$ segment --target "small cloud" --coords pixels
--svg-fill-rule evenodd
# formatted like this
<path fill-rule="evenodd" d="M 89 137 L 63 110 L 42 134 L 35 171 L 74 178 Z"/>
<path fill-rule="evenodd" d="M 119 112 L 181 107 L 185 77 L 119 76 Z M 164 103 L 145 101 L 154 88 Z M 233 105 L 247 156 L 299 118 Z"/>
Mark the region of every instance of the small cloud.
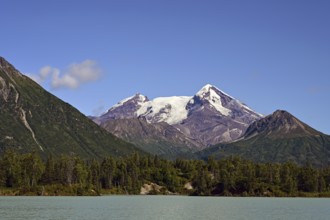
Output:
<path fill-rule="evenodd" d="M 79 87 L 79 83 L 78 79 L 77 79 L 70 74 L 68 74 L 68 73 L 61 76 L 59 71 L 57 71 L 52 74 L 51 82 L 51 86 L 53 89 L 66 88 L 75 89 Z"/>
<path fill-rule="evenodd" d="M 30 77 L 32 79 L 39 84 L 41 84 L 48 78 L 52 75 L 60 71 L 59 70 L 59 69 L 51 67 L 52 66 L 45 66 L 40 69 L 38 74 L 31 74 L 27 73 L 26 75 Z"/>
<path fill-rule="evenodd" d="M 53 70 L 54 69 L 50 66 L 46 66 L 42 68 L 41 67 L 39 74 L 40 78 L 44 80 L 50 75 Z"/>
<path fill-rule="evenodd" d="M 60 69 L 49 66 L 46 66 L 41 68 L 38 74 L 26 74 L 31 78 L 38 83 L 41 84 L 48 79 L 50 79 L 51 88 L 54 89 L 67 88 L 72 89 L 76 89 L 82 84 L 98 80 L 101 76 L 101 70 L 98 66 L 96 62 L 92 60 L 86 60 L 80 63 L 74 63 L 70 65 L 66 71 L 62 75 Z"/>
<path fill-rule="evenodd" d="M 98 80 L 100 78 L 101 72 L 100 68 L 98 67 L 96 62 L 92 60 L 86 60 L 81 63 L 77 63 L 70 65 L 67 75 L 68 74 L 72 76 L 82 82 L 86 82 Z"/>

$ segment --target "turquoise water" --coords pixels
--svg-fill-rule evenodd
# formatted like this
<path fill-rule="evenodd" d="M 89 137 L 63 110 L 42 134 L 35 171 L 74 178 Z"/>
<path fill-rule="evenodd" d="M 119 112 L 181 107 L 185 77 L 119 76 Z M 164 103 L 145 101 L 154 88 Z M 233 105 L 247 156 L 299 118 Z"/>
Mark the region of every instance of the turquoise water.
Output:
<path fill-rule="evenodd" d="M 259 219 L 284 220 L 298 219 L 296 220 L 309 219 L 317 220 L 320 219 L 330 219 L 330 199 L 312 198 L 245 198 L 211 197 L 160 196 L 104 196 L 102 197 L 0 197 L 0 220 L 8 220 L 21 219 L 28 220 L 50 219 L 54 220 L 73 219 L 81 220 L 102 219 L 134 219 L 138 220 L 159 219 L 179 220 L 188 219 L 207 219 L 254 220 Z"/>

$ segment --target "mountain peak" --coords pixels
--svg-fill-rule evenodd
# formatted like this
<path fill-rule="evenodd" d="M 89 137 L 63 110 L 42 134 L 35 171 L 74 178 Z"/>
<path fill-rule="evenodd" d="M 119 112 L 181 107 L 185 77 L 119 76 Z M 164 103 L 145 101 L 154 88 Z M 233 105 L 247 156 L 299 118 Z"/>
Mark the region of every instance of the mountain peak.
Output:
<path fill-rule="evenodd" d="M 282 125 L 286 125 L 290 127 L 295 127 L 293 128 L 299 127 L 304 128 L 304 127 L 303 123 L 296 118 L 291 114 L 288 112 L 284 110 L 276 110 L 274 113 L 269 116 L 268 115 L 268 120 L 272 121 L 274 123 Z"/>
<path fill-rule="evenodd" d="M 1 56 L 0 57 L 0 67 L 5 67 L 9 65 L 10 65 L 8 61 L 4 58 Z"/>
<path fill-rule="evenodd" d="M 284 110 L 277 110 L 271 114 L 275 117 L 295 117 L 293 115 L 288 112 Z"/>
<path fill-rule="evenodd" d="M 201 88 L 196 94 L 196 96 L 199 96 L 201 98 L 211 95 L 212 91 L 216 93 L 219 93 L 228 97 L 232 99 L 234 99 L 234 98 L 221 90 L 215 86 L 210 84 L 207 84 Z"/>
<path fill-rule="evenodd" d="M 196 96 L 198 96 L 202 98 L 207 94 L 209 94 L 211 89 L 216 90 L 220 91 L 218 90 L 220 89 L 218 89 L 214 86 L 210 84 L 207 84 L 201 88 L 196 94 Z"/>
<path fill-rule="evenodd" d="M 306 124 L 302 122 L 298 119 L 288 112 L 284 110 L 277 110 L 272 114 L 267 116 L 251 124 L 248 128 L 244 136 L 246 138 L 248 138 L 262 133 L 269 137 L 279 137 L 288 135 L 294 137 L 298 136 L 311 135 L 319 135 L 320 133 Z"/>
<path fill-rule="evenodd" d="M 137 93 L 134 95 L 129 97 L 122 100 L 113 106 L 111 109 L 117 108 L 125 104 L 126 102 L 126 104 L 130 102 L 138 103 L 142 103 L 148 101 L 149 101 L 147 97 L 148 96 L 145 96 L 139 93 Z"/>
<path fill-rule="evenodd" d="M 149 101 L 148 97 L 141 94 L 140 93 L 136 93 L 136 94 L 127 98 L 122 100 L 113 106 L 104 114 L 99 117 L 100 118 L 92 119 L 98 124 L 100 124 L 105 121 L 111 119 L 120 119 L 135 118 L 136 116 L 135 112 L 145 103 Z"/>
<path fill-rule="evenodd" d="M 210 84 L 206 84 L 202 89 L 197 92 L 195 96 L 193 101 L 190 102 L 193 103 L 199 100 L 203 103 L 208 103 L 211 108 L 215 109 L 215 110 L 223 115 L 228 116 L 231 114 L 231 109 L 226 107 L 228 103 L 232 101 L 234 98 L 228 95 L 216 87 Z"/>
<path fill-rule="evenodd" d="M 207 90 L 207 91 L 213 87 L 213 88 L 217 88 L 216 87 L 210 84 L 207 84 L 203 86 L 201 90 Z"/>
<path fill-rule="evenodd" d="M 4 72 L 10 77 L 12 76 L 10 75 L 22 76 L 22 74 L 11 64 L 4 58 L 0 56 L 0 68 L 3 69 Z"/>

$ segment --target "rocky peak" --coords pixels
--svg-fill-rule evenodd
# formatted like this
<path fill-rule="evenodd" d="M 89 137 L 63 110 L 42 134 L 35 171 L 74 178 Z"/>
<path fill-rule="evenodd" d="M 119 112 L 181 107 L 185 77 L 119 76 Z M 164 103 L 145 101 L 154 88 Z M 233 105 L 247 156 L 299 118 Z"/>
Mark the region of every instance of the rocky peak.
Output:
<path fill-rule="evenodd" d="M 6 59 L 0 56 L 0 67 L 2 68 L 6 68 L 7 66 L 11 66 L 11 64 L 9 64 L 9 62 L 5 60 Z"/>
<path fill-rule="evenodd" d="M 0 67 L 8 76 L 9 77 L 11 78 L 11 75 L 22 76 L 22 75 L 19 71 L 15 69 L 15 67 L 11 64 L 4 58 L 0 56 Z"/>
<path fill-rule="evenodd" d="M 216 87 L 210 84 L 206 84 L 202 89 L 198 91 L 195 95 L 189 102 L 187 106 L 187 109 L 192 110 L 202 106 L 210 109 L 211 110 L 215 110 L 225 116 L 229 116 L 231 114 L 231 110 L 230 109 L 226 107 L 233 99 L 233 98 L 222 91 Z"/>
<path fill-rule="evenodd" d="M 136 112 L 141 106 L 144 103 L 149 101 L 148 97 L 145 96 L 139 93 L 138 93 L 133 96 L 127 98 L 119 102 L 108 110 L 107 112 L 100 117 L 96 119 L 94 119 L 95 122 L 99 124 L 109 119 L 122 119 L 135 118 L 137 117 Z"/>
<path fill-rule="evenodd" d="M 196 96 L 200 97 L 201 98 L 206 98 L 211 96 L 212 98 L 212 92 L 214 92 L 220 95 L 220 94 L 223 95 L 227 96 L 233 99 L 233 98 L 215 86 L 214 86 L 210 84 L 207 84 L 199 90 L 196 94 Z"/>
<path fill-rule="evenodd" d="M 308 134 L 309 135 L 317 135 L 320 133 L 313 129 L 304 123 L 299 120 L 287 111 L 281 110 L 277 110 L 272 114 L 253 123 L 249 126 L 244 136 L 246 138 L 248 138 L 256 135 L 262 133 L 270 137 L 274 136 L 278 137 L 279 136 L 288 134 L 291 136 L 300 136 Z"/>
<path fill-rule="evenodd" d="M 268 117 L 264 118 L 268 125 L 269 123 L 269 128 L 274 129 L 280 127 L 285 127 L 287 130 L 291 130 L 296 128 L 299 127 L 303 129 L 305 128 L 303 124 L 296 118 L 291 114 L 288 112 L 284 110 L 276 110 L 273 114 Z"/>
<path fill-rule="evenodd" d="M 129 105 L 139 105 L 145 102 L 149 101 L 148 97 L 145 96 L 139 93 L 135 94 L 135 95 L 122 100 L 112 107 L 110 110 L 113 109 L 120 107 L 124 105 L 126 106 Z"/>

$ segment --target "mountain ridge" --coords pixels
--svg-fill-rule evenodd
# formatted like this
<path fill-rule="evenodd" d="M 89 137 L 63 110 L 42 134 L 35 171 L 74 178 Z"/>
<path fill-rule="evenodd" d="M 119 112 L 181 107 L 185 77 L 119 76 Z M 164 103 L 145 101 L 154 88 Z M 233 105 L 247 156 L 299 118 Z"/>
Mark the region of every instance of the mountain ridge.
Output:
<path fill-rule="evenodd" d="M 23 152 L 37 151 L 44 156 L 51 154 L 57 156 L 64 154 L 74 153 L 84 158 L 99 158 L 111 154 L 115 156 L 125 155 L 130 152 L 137 151 L 141 151 L 131 144 L 123 141 L 99 127 L 89 119 L 72 106 L 64 102 L 48 92 L 35 82 L 26 76 L 22 74 L 11 64 L 2 57 L 0 57 L 0 152 L 9 149 L 14 149 Z"/>
<path fill-rule="evenodd" d="M 241 139 L 231 143 L 225 144 L 218 144 L 197 153 L 200 157 L 205 159 L 210 156 L 217 158 L 222 158 L 230 156 L 239 156 L 257 162 L 276 162 L 283 163 L 288 161 L 292 161 L 303 166 L 308 162 L 315 166 L 326 166 L 330 165 L 330 136 L 322 133 L 312 128 L 295 117 L 286 111 L 278 110 L 272 114 L 255 122 L 250 125 L 245 134 Z"/>
<path fill-rule="evenodd" d="M 274 113 L 257 121 L 252 123 L 248 128 L 244 135 L 244 139 L 247 139 L 254 135 L 261 133 L 267 134 L 269 136 L 275 136 L 274 132 L 275 133 L 279 133 L 278 136 L 280 136 L 284 133 L 288 134 L 288 135 L 297 137 L 307 135 L 319 135 L 320 132 L 312 128 L 306 124 L 301 122 L 301 121 L 288 112 L 284 110 L 276 110 Z"/>
<path fill-rule="evenodd" d="M 165 122 L 175 127 L 189 139 L 195 139 L 202 144 L 202 148 L 221 142 L 229 142 L 237 139 L 243 134 L 250 123 L 262 117 L 262 115 L 254 111 L 246 105 L 211 84 L 206 84 L 193 96 L 182 96 L 160 97 L 149 100 L 146 96 L 139 94 L 132 96 L 121 101 L 112 107 L 104 114 L 98 117 L 91 118 L 100 125 L 108 120 L 119 119 L 127 119 L 143 117 L 150 123 L 154 123 Z"/>

